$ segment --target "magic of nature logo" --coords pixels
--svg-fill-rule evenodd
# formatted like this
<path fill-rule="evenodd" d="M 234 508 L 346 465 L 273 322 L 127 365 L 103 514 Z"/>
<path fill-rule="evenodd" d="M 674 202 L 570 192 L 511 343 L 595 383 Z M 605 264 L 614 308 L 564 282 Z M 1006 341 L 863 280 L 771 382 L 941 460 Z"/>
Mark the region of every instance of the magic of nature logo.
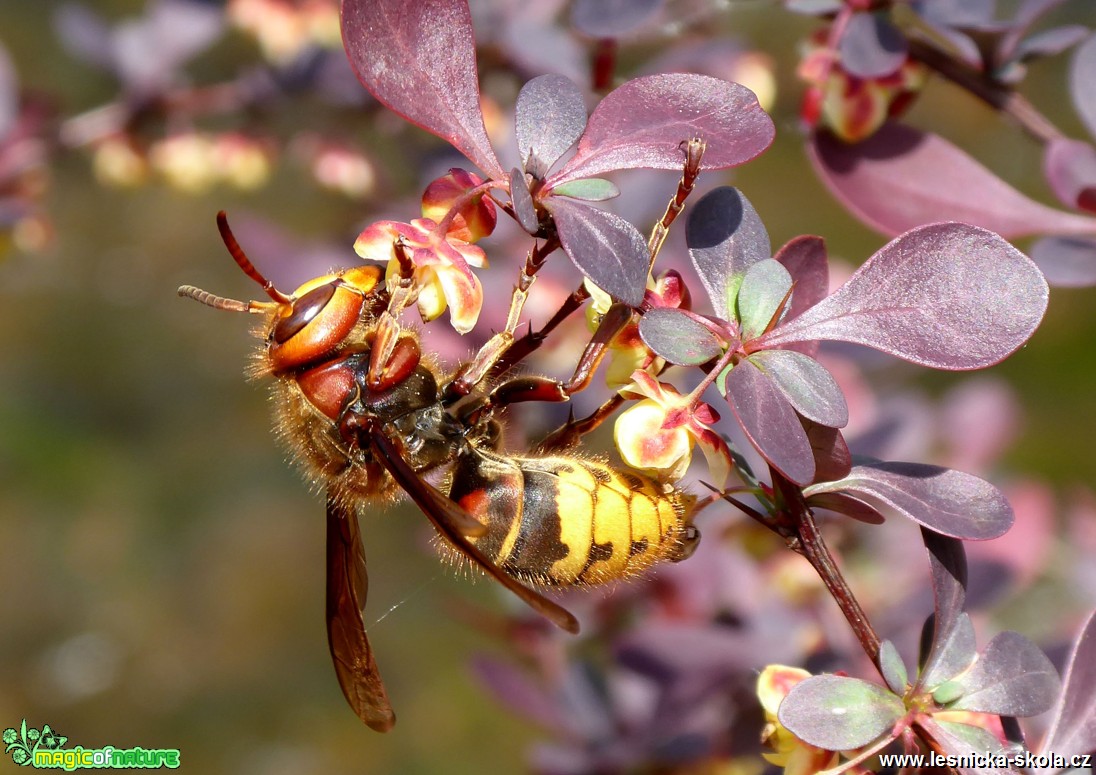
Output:
<path fill-rule="evenodd" d="M 4 752 L 10 755 L 16 765 L 39 768 L 62 769 L 70 771 L 80 768 L 113 768 L 118 769 L 149 768 L 178 768 L 180 763 L 180 753 L 178 749 L 118 748 L 110 745 L 101 748 L 65 747 L 69 737 L 61 735 L 47 724 L 41 730 L 28 726 L 24 718 L 18 728 L 6 728 L 2 734 Z"/>

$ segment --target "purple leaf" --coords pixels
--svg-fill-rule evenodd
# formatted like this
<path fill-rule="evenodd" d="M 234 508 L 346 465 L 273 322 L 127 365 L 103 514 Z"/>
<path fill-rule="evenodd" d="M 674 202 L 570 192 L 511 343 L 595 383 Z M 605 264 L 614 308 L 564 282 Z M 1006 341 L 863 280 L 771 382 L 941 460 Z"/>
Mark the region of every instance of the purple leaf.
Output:
<path fill-rule="evenodd" d="M 1042 713 L 1051 708 L 1060 690 L 1059 676 L 1044 653 L 1028 639 L 1016 632 L 1006 631 L 998 634 L 988 645 L 970 670 L 956 679 L 965 689 L 963 696 L 948 708 L 958 710 L 966 710 L 1012 716 L 1027 717 Z"/>
<path fill-rule="evenodd" d="M 917 689 L 930 691 L 951 680 L 968 668 L 977 658 L 975 631 L 968 615 L 964 612 L 959 614 L 950 627 L 940 635 L 934 634 L 934 649 L 917 681 Z M 935 633 L 942 633 L 939 627 Z"/>
<path fill-rule="evenodd" d="M 973 629 L 963 609 L 966 595 L 967 569 L 965 552 L 961 541 L 921 527 L 922 540 L 929 554 L 934 602 L 932 640 L 917 685 L 918 689 L 932 688 L 952 677 L 970 664 L 975 654 L 975 639 Z"/>
<path fill-rule="evenodd" d="M 534 682 L 528 673 L 509 662 L 486 656 L 480 656 L 472 660 L 472 668 L 477 677 L 501 703 L 544 726 L 552 730 L 567 731 L 570 727 L 563 715 L 561 704 L 553 694 Z"/>
<path fill-rule="evenodd" d="M 570 180 L 595 176 L 612 170 L 638 168 L 680 170 L 685 159 L 680 144 L 692 138 L 700 138 L 708 142 L 701 169 L 722 169 L 739 165 L 757 156 L 771 144 L 775 131 L 772 121 L 761 108 L 753 92 L 739 84 L 705 76 L 685 74 L 658 74 L 630 80 L 606 96 L 592 113 L 574 156 L 545 183 L 548 189 Z"/>
<path fill-rule="evenodd" d="M 224 15 L 222 10 L 199 0 L 158 0 L 149 3 L 144 15 L 109 26 L 94 12 L 80 4 L 68 4 L 58 9 L 54 21 L 60 36 L 72 53 L 88 62 L 110 70 L 131 90 L 147 93 L 164 88 L 170 81 L 180 65 L 216 40 L 224 29 Z"/>
<path fill-rule="evenodd" d="M 1077 44 L 1089 36 L 1090 30 L 1086 27 L 1079 25 L 1067 25 L 1041 31 L 1019 42 L 1013 55 L 1017 60 L 1024 61 L 1034 58 L 1054 56 Z"/>
<path fill-rule="evenodd" d="M 983 540 L 997 537 L 1006 532 L 1013 522 L 1013 512 L 1006 498 L 997 488 L 984 480 L 966 473 L 927 464 L 896 462 L 877 462 L 855 466 L 847 478 L 813 485 L 804 491 L 808 495 L 818 492 L 843 491 L 873 503 L 881 503 L 926 527 L 942 534 L 966 540 Z"/>
<path fill-rule="evenodd" d="M 997 62 L 1000 66 L 1010 60 L 1022 61 L 1030 57 L 1055 54 L 1075 44 L 1087 36 L 1087 29 L 1079 26 L 1053 28 L 1025 38 L 1030 28 L 1037 20 L 1055 7 L 1062 4 L 1065 0 L 1024 0 L 1014 15 L 1010 27 L 997 44 Z"/>
<path fill-rule="evenodd" d="M 1096 70 L 1096 35 L 1093 35 L 1075 51 L 1071 64 L 1069 81 L 1071 97 L 1075 108 L 1091 135 L 1096 138 L 1096 80 L 1091 76 Z"/>
<path fill-rule="evenodd" d="M 593 38 L 617 38 L 639 28 L 650 22 L 665 4 L 665 0 L 575 0 L 571 10 L 571 22 L 578 31 Z"/>
<path fill-rule="evenodd" d="M 792 239 L 781 248 L 773 258 L 779 262 L 789 271 L 795 284 L 794 291 L 786 318 L 790 320 L 821 301 L 828 294 L 828 259 L 824 242 L 820 237 L 803 235 Z"/>
<path fill-rule="evenodd" d="M 842 287 L 814 307 L 757 340 L 754 347 L 767 349 L 795 342 L 823 339 L 857 342 L 924 366 L 954 370 L 976 369 L 997 363 L 1019 348 L 1035 330 L 1041 320 L 1048 301 L 1048 288 L 1042 275 L 1028 258 L 996 234 L 966 224 L 935 224 L 910 231 L 882 247 Z"/>
<path fill-rule="evenodd" d="M 868 140 L 854 145 L 847 144 L 826 133 L 814 133 L 809 151 L 813 164 L 824 184 L 852 213 L 870 227 L 890 236 L 924 224 L 946 220 L 955 220 L 987 228 L 1009 239 L 1036 234 L 1096 234 L 1096 219 L 1056 210 L 1034 201 L 1020 193 L 960 149 L 936 135 L 893 123 L 887 124 Z"/>
<path fill-rule="evenodd" d="M 1065 0 L 1021 0 L 1020 6 L 1014 14 L 1012 21 L 1013 28 L 1025 32 L 1042 16 L 1065 2 Z"/>
<path fill-rule="evenodd" d="M 839 44 L 842 67 L 852 75 L 867 79 L 884 77 L 897 71 L 907 61 L 908 45 L 904 36 L 883 13 L 852 13 Z"/>
<path fill-rule="evenodd" d="M 1096 691 L 1092 691 L 1096 683 L 1096 611 L 1089 616 L 1077 639 L 1066 667 L 1063 690 L 1059 699 L 1056 715 L 1049 732 L 1040 748 L 1043 753 L 1055 753 L 1067 757 L 1077 754 L 1085 754 L 1096 750 Z"/>
<path fill-rule="evenodd" d="M 490 144 L 480 109 L 480 94 L 470 14 L 466 3 L 447 0 L 423 0 L 409 4 L 402 0 L 342 0 L 342 39 L 352 67 L 363 84 L 379 101 L 411 122 L 448 141 L 491 178 L 502 179 L 505 175 Z"/>
<path fill-rule="evenodd" d="M 537 213 L 523 171 L 515 167 L 510 174 L 510 187 L 511 203 L 519 223 L 524 230 L 530 234 L 536 234 L 540 228 Z"/>
<path fill-rule="evenodd" d="M 709 685 L 718 684 L 722 677 L 751 670 L 756 663 L 750 645 L 756 646 L 756 634 L 725 627 L 713 627 L 706 623 L 679 620 L 659 622 L 651 621 L 620 636 L 613 645 L 613 651 L 621 666 L 662 683 L 682 683 L 692 675 Z"/>
<path fill-rule="evenodd" d="M 795 685 L 781 703 L 778 713 L 780 723 L 798 738 L 811 745 L 827 750 L 837 751 L 854 749 L 868 744 L 891 732 L 895 725 L 906 713 L 901 699 L 883 687 L 854 678 L 832 675 L 811 676 Z"/>
<path fill-rule="evenodd" d="M 807 501 L 810 507 L 830 510 L 868 524 L 881 524 L 885 523 L 885 517 L 877 510 L 871 506 L 857 499 L 843 493 L 834 492 L 830 493 L 819 493 L 811 496 Z"/>
<path fill-rule="evenodd" d="M 746 271 L 739 289 L 736 302 L 737 314 L 740 324 L 742 338 L 747 341 L 757 338 L 765 331 L 780 311 L 792 288 L 792 277 L 783 266 L 770 257 L 751 265 Z"/>
<path fill-rule="evenodd" d="M 639 322 L 639 332 L 642 339 L 653 352 L 673 364 L 690 366 L 703 364 L 722 355 L 723 349 L 720 341 L 707 326 L 700 322 L 689 312 L 680 309 L 655 307 L 645 313 Z"/>
<path fill-rule="evenodd" d="M 585 128 L 587 116 L 582 94 L 573 82 L 561 75 L 543 75 L 526 83 L 520 91 L 515 108 L 515 132 L 523 168 L 542 180 L 549 169 L 578 139 Z"/>
<path fill-rule="evenodd" d="M 851 471 L 852 463 L 851 456 L 846 442 L 840 430 L 817 423 L 800 416 L 801 423 L 806 433 L 814 456 L 816 468 L 814 481 L 827 481 L 843 478 Z M 863 521 L 873 521 L 870 519 L 864 520 L 861 516 L 849 514 Z"/>
<path fill-rule="evenodd" d="M 970 758 L 972 754 L 982 756 L 988 753 L 995 753 L 1003 750 L 1001 742 L 991 733 L 983 728 L 957 722 L 941 721 L 935 718 L 923 716 L 917 723 L 939 744 L 944 755 Z M 1011 768 L 981 767 L 958 767 L 958 771 L 963 775 L 1015 775 L 1015 770 Z"/>
<path fill-rule="evenodd" d="M 790 303 L 784 316 L 785 321 L 791 320 L 823 299 L 828 294 L 828 260 L 823 239 L 819 237 L 804 235 L 791 240 L 778 251 L 774 259 L 783 264 L 792 276 L 794 283 L 794 289 Z M 812 357 L 817 354 L 820 344 L 816 341 L 789 344 L 785 349 L 796 350 Z"/>
<path fill-rule="evenodd" d="M 737 189 L 730 187 L 720 187 L 708 193 L 697 202 L 689 213 L 686 228 L 686 240 L 693 263 L 700 279 L 708 293 L 715 314 L 725 320 L 731 320 L 737 294 L 743 277 L 751 265 L 771 258 L 771 246 L 768 234 L 760 218 L 746 197 Z"/>
<path fill-rule="evenodd" d="M 835 379 L 823 365 L 809 356 L 790 350 L 766 350 L 752 353 L 748 359 L 771 379 L 780 391 L 798 413 L 815 422 L 831 428 L 842 428 L 848 423 L 848 408 L 843 394 Z"/>
<path fill-rule="evenodd" d="M 507 6 L 513 13 L 503 20 L 496 41 L 505 57 L 517 72 L 532 74 L 552 72 L 566 76 L 574 82 L 581 82 L 590 75 L 587 47 L 569 30 L 564 29 L 556 23 L 555 18 L 559 8 L 544 4 L 537 7 L 526 5 L 519 10 L 514 6 Z"/>
<path fill-rule="evenodd" d="M 81 3 L 67 3 L 55 11 L 53 22 L 59 38 L 68 52 L 88 63 L 104 68 L 110 68 L 113 63 L 113 54 L 110 28 L 99 15 Z"/>
<path fill-rule="evenodd" d="M 991 22 L 995 11 L 996 0 L 920 0 L 914 4 L 917 13 L 927 21 L 950 26 L 977 26 Z"/>
<path fill-rule="evenodd" d="M 1086 209 L 1096 212 L 1096 149 L 1089 143 L 1066 139 L 1055 139 L 1048 144 L 1045 151 L 1043 164 L 1044 174 L 1055 196 L 1068 207 Z"/>
<path fill-rule="evenodd" d="M 618 216 L 563 197 L 549 197 L 543 202 L 552 214 L 563 249 L 583 274 L 612 297 L 634 308 L 642 304 L 648 270 L 649 257 L 646 241 L 634 226 Z"/>
<path fill-rule="evenodd" d="M 1088 287 L 1096 284 L 1096 240 L 1081 238 L 1049 237 L 1034 242 L 1029 251 L 1032 259 L 1044 274 L 1049 284 L 1056 287 Z"/>
<path fill-rule="evenodd" d="M 114 31 L 114 52 L 117 70 L 123 81 L 132 87 L 140 89 L 162 88 L 172 77 L 176 68 L 210 45 L 221 35 L 225 23 L 223 11 L 219 8 L 196 0 L 158 0 L 150 5 L 144 17 L 118 25 Z"/>
<path fill-rule="evenodd" d="M 731 369 L 726 379 L 726 397 L 741 425 L 752 443 L 773 467 L 794 483 L 804 485 L 812 481 L 815 475 L 814 458 L 808 439 L 793 408 L 774 383 L 747 359 L 741 361 Z"/>

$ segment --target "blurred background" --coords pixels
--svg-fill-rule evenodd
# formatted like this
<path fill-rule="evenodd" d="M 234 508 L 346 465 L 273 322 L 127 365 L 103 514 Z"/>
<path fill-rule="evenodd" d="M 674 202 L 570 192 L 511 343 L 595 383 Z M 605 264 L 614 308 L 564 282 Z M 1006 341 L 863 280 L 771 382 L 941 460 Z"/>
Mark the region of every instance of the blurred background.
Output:
<path fill-rule="evenodd" d="M 230 261 L 216 233 L 214 214 L 227 209 L 249 255 L 284 291 L 354 256 L 350 246 L 361 227 L 380 217 L 414 218 L 423 184 L 459 160 L 428 136 L 370 102 L 332 46 L 331 3 L 230 3 L 230 19 L 216 2 L 160 19 L 140 0 L 94 0 L 79 6 L 48 0 L 0 0 L 0 40 L 10 59 L 13 87 L 52 140 L 4 206 L 6 242 L 0 261 L 0 728 L 48 724 L 76 745 L 181 749 L 184 769 L 207 773 L 438 773 L 521 772 L 540 730 L 490 698 L 468 667 L 471 655 L 507 648 L 475 625 L 478 610 L 510 610 L 515 604 L 488 582 L 477 583 L 440 565 L 428 547 L 429 527 L 414 508 L 366 509 L 361 516 L 370 569 L 369 633 L 400 722 L 387 736 L 371 733 L 348 710 L 332 671 L 323 621 L 324 504 L 295 471 L 272 437 L 265 388 L 244 378 L 252 321 L 178 299 L 174 289 L 186 282 L 232 298 L 255 298 L 258 290 Z M 1014 391 L 1018 433 L 995 469 L 1003 476 L 1035 483 L 1050 520 L 1043 563 L 1023 595 L 1010 596 L 1001 620 L 1028 633 L 1060 635 L 1096 597 L 1084 541 L 1057 521 L 1095 509 L 1088 487 L 1096 478 L 1096 368 L 1092 290 L 1055 290 L 1046 322 L 1027 347 L 991 373 Z M 703 186 L 732 182 L 749 195 L 777 245 L 801 233 L 823 234 L 834 258 L 857 265 L 885 242 L 836 205 L 808 167 L 798 122 L 801 87 L 794 78 L 798 47 L 817 23 L 762 0 L 668 3 L 662 19 L 619 52 L 619 73 L 626 77 L 699 40 L 727 43 L 727 67 L 763 90 L 778 128 L 773 149 L 730 175 L 710 175 Z M 1033 198 L 1049 202 L 1036 145 L 949 84 L 933 82 L 908 118 L 928 123 Z M 515 62 L 512 38 L 521 3 L 471 1 L 484 50 L 484 89 L 499 112 L 491 129 L 505 146 L 514 96 L 537 62 Z M 565 9 L 549 3 L 537 18 L 522 18 L 530 58 L 557 58 L 563 70 L 589 56 L 591 41 L 568 33 Z M 1065 97 L 1065 56 L 1033 65 L 1024 89 L 1068 135 L 1083 132 Z M 165 84 L 197 105 L 166 118 L 151 103 L 134 128 L 141 150 L 111 145 L 116 111 Z M 889 364 L 878 380 L 930 404 L 967 378 Z M 485 282 L 506 294 L 525 249 L 504 234 L 486 245 L 494 266 Z M 454 360 L 473 348 L 438 327 L 425 340 Z M 1056 10 L 1051 21 L 1096 23 L 1090 3 L 1076 0 Z M 659 204 L 671 195 L 677 178 L 670 173 L 637 179 Z M 564 375 L 573 355 L 549 353 L 541 368 Z M 562 266 L 546 286 L 573 287 L 576 279 Z M 648 229 L 655 210 L 642 200 L 632 205 Z M 666 252 L 681 259 L 680 228 Z M 195 141 L 170 147 L 165 137 Z"/>

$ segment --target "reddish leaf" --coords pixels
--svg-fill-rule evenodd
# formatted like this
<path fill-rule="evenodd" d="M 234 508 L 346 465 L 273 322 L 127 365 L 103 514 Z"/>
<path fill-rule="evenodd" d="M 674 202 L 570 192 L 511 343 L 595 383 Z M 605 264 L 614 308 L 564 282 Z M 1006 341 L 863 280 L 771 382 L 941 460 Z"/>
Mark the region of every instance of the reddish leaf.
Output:
<path fill-rule="evenodd" d="M 953 677 L 969 665 L 975 654 L 975 635 L 968 616 L 963 611 L 966 596 L 967 568 L 965 552 L 961 541 L 921 527 L 922 539 L 929 554 L 934 601 L 933 632 L 917 687 L 931 689 Z"/>
<path fill-rule="evenodd" d="M 794 283 L 794 289 L 788 309 L 784 316 L 785 321 L 791 320 L 823 299 L 828 293 L 829 288 L 828 263 L 824 242 L 820 237 L 804 235 L 794 238 L 779 249 L 774 259 L 784 265 L 792 276 Z M 796 350 L 812 357 L 818 353 L 819 343 L 812 341 L 788 345 L 785 349 Z"/>
<path fill-rule="evenodd" d="M 958 617 L 948 626 L 934 628 L 932 650 L 916 685 L 919 691 L 931 691 L 965 671 L 977 659 L 976 636 L 969 615 L 964 612 L 958 612 Z"/>
<path fill-rule="evenodd" d="M 705 76 L 685 74 L 658 74 L 629 81 L 606 96 L 592 113 L 574 156 L 545 183 L 548 189 L 570 180 L 598 175 L 612 170 L 638 168 L 680 170 L 685 159 L 680 144 L 692 138 L 700 138 L 708 142 L 701 169 L 721 169 L 739 165 L 757 156 L 771 144 L 775 131 L 772 121 L 761 108 L 753 92 L 739 84 Z"/>
<path fill-rule="evenodd" d="M 801 416 L 800 419 L 808 438 L 814 456 L 816 469 L 814 482 L 837 480 L 847 476 L 852 466 L 851 456 L 846 442 L 840 430 L 807 420 Z M 869 518 L 865 519 L 850 511 L 846 511 L 847 514 L 863 521 L 873 521 Z"/>
<path fill-rule="evenodd" d="M 966 540 L 984 540 L 1002 535 L 1012 524 L 1013 512 L 1005 496 L 990 483 L 966 473 L 927 464 L 896 462 L 877 462 L 855 466 L 847 477 L 841 480 L 813 485 L 804 491 L 808 496 L 818 492 L 841 491 L 872 502 L 887 505 L 920 524 L 942 534 Z"/>
<path fill-rule="evenodd" d="M 949 705 L 949 709 L 966 710 L 1012 716 L 1027 717 L 1037 715 L 1050 709 L 1059 693 L 1060 681 L 1056 670 L 1042 651 L 1028 639 L 1016 632 L 1004 631 L 992 639 L 970 670 L 955 679 L 965 690 L 962 698 Z"/>
<path fill-rule="evenodd" d="M 803 485 L 812 481 L 815 474 L 814 458 L 808 439 L 793 408 L 773 382 L 748 360 L 743 360 L 732 368 L 726 380 L 726 397 L 741 425 L 752 443 L 770 463 L 792 482 Z"/>
<path fill-rule="evenodd" d="M 1036 234 L 1096 234 L 1096 219 L 1056 210 L 1029 199 L 957 147 L 938 136 L 896 124 L 887 124 L 868 140 L 852 146 L 826 133 L 813 134 L 809 151 L 817 173 L 830 191 L 860 220 L 889 237 L 920 225 L 946 220 L 960 221 L 990 229 L 1009 239 Z"/>
<path fill-rule="evenodd" d="M 830 510 L 869 524 L 883 524 L 886 518 L 873 507 L 857 499 L 842 493 L 821 493 L 812 496 L 806 501 L 810 507 Z"/>
<path fill-rule="evenodd" d="M 794 291 L 786 317 L 789 321 L 820 301 L 828 294 L 828 259 L 824 242 L 821 237 L 804 235 L 792 239 L 781 248 L 773 258 L 779 262 L 789 271 L 795 284 Z"/>
<path fill-rule="evenodd" d="M 524 173 L 519 168 L 514 168 L 510 174 L 510 192 L 513 209 L 519 223 L 525 231 L 531 234 L 536 234 L 540 228 L 538 217 Z"/>
<path fill-rule="evenodd" d="M 990 732 L 982 728 L 957 722 L 941 721 L 929 716 L 922 716 L 918 721 L 918 725 L 923 729 L 938 743 L 942 753 L 949 756 L 964 757 L 969 761 L 975 756 L 984 756 L 988 753 L 996 753 L 1003 750 L 1001 742 Z M 959 768 L 960 775 L 1015 775 L 1016 770 L 1010 767 L 1002 768 L 987 766 L 968 766 Z"/>
<path fill-rule="evenodd" d="M 935 224 L 910 231 L 877 251 L 841 288 L 815 306 L 756 341 L 755 347 L 767 349 L 795 342 L 830 339 L 864 344 L 918 364 L 935 368 L 957 370 L 981 368 L 1001 361 L 1027 341 L 1043 317 L 1048 299 L 1048 288 L 1042 275 L 1028 258 L 995 234 L 966 224 Z"/>
<path fill-rule="evenodd" d="M 649 261 L 646 241 L 634 226 L 618 216 L 563 197 L 549 197 L 543 202 L 552 214 L 563 249 L 584 275 L 615 299 L 637 308 L 643 301 Z"/>
<path fill-rule="evenodd" d="M 449 142 L 492 179 L 503 179 L 505 175 L 492 148 L 483 122 L 471 19 L 466 2 L 447 0 L 421 0 L 412 4 L 401 0 L 342 0 L 342 34 L 345 48 L 353 69 L 365 87 L 381 102 L 408 120 Z"/>
<path fill-rule="evenodd" d="M 1096 751 L 1096 692 L 1092 691 L 1096 683 L 1096 612 L 1090 615 L 1077 639 L 1067 664 L 1063 689 L 1053 724 L 1040 749 L 1043 753 L 1055 753 L 1066 757 Z"/>
<path fill-rule="evenodd" d="M 749 356 L 749 360 L 770 378 L 799 414 L 819 424 L 834 428 L 844 427 L 848 422 L 848 408 L 840 388 L 834 378 L 824 366 L 809 356 L 794 351 L 773 349 L 756 352 Z"/>

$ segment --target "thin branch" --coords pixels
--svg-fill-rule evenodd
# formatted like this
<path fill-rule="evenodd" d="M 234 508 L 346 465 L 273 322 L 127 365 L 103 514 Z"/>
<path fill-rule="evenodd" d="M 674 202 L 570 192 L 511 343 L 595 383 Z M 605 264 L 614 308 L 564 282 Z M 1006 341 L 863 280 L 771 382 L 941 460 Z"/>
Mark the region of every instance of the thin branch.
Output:
<path fill-rule="evenodd" d="M 991 107 L 1012 118 L 1029 134 L 1043 144 L 1066 137 L 1064 133 L 1022 95 L 1013 89 L 990 78 L 984 73 L 957 59 L 924 40 L 912 36 L 909 40 L 910 56 L 985 102 Z"/>

